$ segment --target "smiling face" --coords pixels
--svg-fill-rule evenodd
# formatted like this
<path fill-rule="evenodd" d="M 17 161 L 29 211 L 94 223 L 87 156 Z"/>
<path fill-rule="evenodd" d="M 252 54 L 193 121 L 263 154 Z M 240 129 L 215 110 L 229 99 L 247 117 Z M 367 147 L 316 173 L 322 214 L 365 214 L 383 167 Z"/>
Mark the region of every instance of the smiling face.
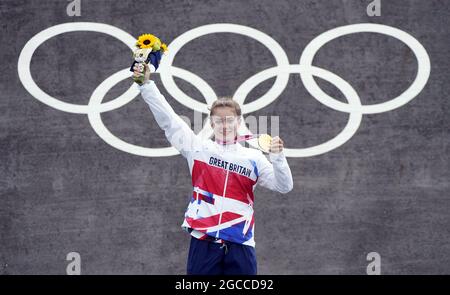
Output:
<path fill-rule="evenodd" d="M 214 131 L 215 138 L 221 141 L 230 141 L 234 139 L 237 134 L 238 129 L 240 124 L 240 116 L 237 116 L 234 108 L 226 106 L 220 106 L 216 107 L 211 115 L 211 125 Z"/>

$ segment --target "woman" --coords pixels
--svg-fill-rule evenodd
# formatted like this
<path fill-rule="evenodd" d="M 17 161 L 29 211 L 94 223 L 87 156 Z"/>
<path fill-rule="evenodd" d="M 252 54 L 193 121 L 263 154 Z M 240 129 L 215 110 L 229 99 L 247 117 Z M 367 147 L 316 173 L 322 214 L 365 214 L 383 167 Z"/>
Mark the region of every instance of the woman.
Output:
<path fill-rule="evenodd" d="M 163 129 L 168 140 L 187 160 L 192 178 L 193 192 L 181 227 L 192 235 L 187 264 L 187 274 L 225 274 L 240 275 L 257 273 L 254 233 L 255 226 L 253 212 L 254 190 L 257 183 L 264 187 L 283 193 L 291 191 L 293 187 L 293 181 L 290 169 L 283 153 L 283 141 L 278 137 L 273 137 L 269 155 L 271 163 L 262 152 L 256 149 L 244 147 L 236 141 L 238 128 L 241 122 L 241 109 L 238 103 L 229 98 L 222 98 L 215 101 L 210 108 L 211 126 L 214 131 L 214 141 L 197 136 L 191 129 L 174 111 L 159 91 L 154 82 L 150 80 L 150 70 L 146 65 L 143 83 L 138 86 L 143 98 L 150 108 L 159 126 Z M 133 77 L 141 75 L 135 67 Z"/>

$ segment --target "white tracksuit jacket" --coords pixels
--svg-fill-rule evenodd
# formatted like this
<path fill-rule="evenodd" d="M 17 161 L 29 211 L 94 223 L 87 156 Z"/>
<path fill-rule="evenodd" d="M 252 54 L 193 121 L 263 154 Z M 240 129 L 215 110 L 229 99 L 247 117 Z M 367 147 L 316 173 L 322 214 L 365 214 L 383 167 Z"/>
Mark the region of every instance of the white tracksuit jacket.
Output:
<path fill-rule="evenodd" d="M 291 171 L 283 152 L 269 154 L 270 162 L 260 150 L 245 147 L 238 143 L 224 145 L 209 139 L 202 138 L 194 133 L 190 127 L 177 115 L 152 80 L 139 87 L 143 98 L 148 105 L 158 124 L 164 131 L 167 139 L 187 160 L 192 178 L 193 193 L 185 214 L 184 220 L 181 227 L 198 239 L 215 238 L 216 242 L 229 241 L 254 247 L 254 196 L 253 192 L 257 183 L 266 188 L 283 193 L 291 191 L 293 187 L 293 181 Z"/>

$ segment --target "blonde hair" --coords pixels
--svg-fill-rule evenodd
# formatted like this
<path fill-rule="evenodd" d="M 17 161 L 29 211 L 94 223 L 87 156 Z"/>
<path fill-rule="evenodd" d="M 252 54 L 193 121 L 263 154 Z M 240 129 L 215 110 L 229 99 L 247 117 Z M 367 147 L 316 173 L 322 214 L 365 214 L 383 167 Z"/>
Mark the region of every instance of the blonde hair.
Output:
<path fill-rule="evenodd" d="M 220 97 L 216 100 L 215 100 L 211 106 L 212 107 L 208 107 L 208 110 L 210 110 L 210 116 L 212 116 L 214 112 L 215 109 L 219 107 L 228 107 L 232 108 L 237 116 L 240 117 L 242 112 L 239 103 L 233 100 L 232 97 L 226 96 L 224 97 Z"/>

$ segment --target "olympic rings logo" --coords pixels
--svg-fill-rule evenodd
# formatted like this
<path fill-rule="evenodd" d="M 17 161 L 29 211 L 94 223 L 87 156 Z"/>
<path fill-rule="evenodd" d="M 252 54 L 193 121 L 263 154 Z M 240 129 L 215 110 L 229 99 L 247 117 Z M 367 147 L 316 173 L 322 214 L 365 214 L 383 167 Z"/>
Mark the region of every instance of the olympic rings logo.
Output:
<path fill-rule="evenodd" d="M 430 73 L 430 60 L 427 52 L 420 42 L 409 34 L 399 29 L 385 25 L 364 23 L 338 27 L 325 32 L 316 37 L 305 47 L 298 64 L 289 64 L 288 57 L 278 42 L 263 32 L 247 26 L 227 23 L 219 23 L 201 26 L 190 30 L 180 35 L 169 44 L 170 54 L 164 57 L 158 70 L 163 85 L 169 94 L 185 106 L 199 112 L 208 113 L 207 106 L 212 104 L 217 97 L 216 93 L 202 78 L 187 70 L 172 65 L 177 52 L 187 43 L 204 35 L 216 33 L 235 33 L 255 39 L 268 48 L 276 60 L 276 66 L 262 71 L 249 78 L 240 85 L 232 97 L 241 104 L 243 115 L 256 111 L 272 103 L 285 90 L 290 73 L 299 73 L 306 90 L 319 102 L 332 109 L 349 114 L 348 122 L 342 131 L 335 137 L 316 146 L 305 148 L 284 148 L 286 157 L 310 157 L 328 152 L 344 144 L 355 134 L 360 125 L 363 114 L 373 114 L 391 111 L 404 105 L 416 97 L 427 83 Z M 332 72 L 312 65 L 313 58 L 322 46 L 334 39 L 345 35 L 362 32 L 377 33 L 391 36 L 405 43 L 415 54 L 418 65 L 417 75 L 410 87 L 397 97 L 385 102 L 371 105 L 362 105 L 359 96 L 351 85 Z M 174 147 L 156 148 L 142 147 L 125 142 L 111 133 L 101 120 L 101 113 L 117 109 L 134 99 L 139 93 L 137 86 L 133 85 L 124 93 L 111 101 L 101 103 L 107 92 L 120 81 L 130 78 L 129 67 L 117 72 L 106 79 L 94 90 L 87 105 L 74 104 L 61 101 L 47 94 L 37 86 L 31 75 L 30 64 L 35 50 L 47 40 L 62 33 L 78 31 L 87 31 L 105 33 L 118 39 L 127 45 L 132 51 L 135 38 L 126 32 L 116 27 L 101 23 L 76 22 L 56 25 L 46 29 L 37 34 L 28 41 L 21 52 L 18 61 L 18 75 L 26 90 L 35 98 L 53 108 L 70 113 L 87 114 L 92 127 L 103 140 L 115 148 L 132 154 L 149 157 L 160 157 L 180 154 Z M 335 85 L 345 96 L 347 103 L 341 102 L 322 91 L 315 81 L 314 76 L 321 78 Z M 250 103 L 244 103 L 247 96 L 254 87 L 272 77 L 276 77 L 275 82 L 268 92 Z M 176 85 L 173 77 L 177 77 L 186 81 L 196 87 L 205 99 L 206 103 L 202 103 L 186 94 Z M 210 125 L 206 124 L 198 135 L 206 135 L 212 132 Z M 243 129 L 239 131 L 246 132 L 245 124 L 241 124 Z"/>

